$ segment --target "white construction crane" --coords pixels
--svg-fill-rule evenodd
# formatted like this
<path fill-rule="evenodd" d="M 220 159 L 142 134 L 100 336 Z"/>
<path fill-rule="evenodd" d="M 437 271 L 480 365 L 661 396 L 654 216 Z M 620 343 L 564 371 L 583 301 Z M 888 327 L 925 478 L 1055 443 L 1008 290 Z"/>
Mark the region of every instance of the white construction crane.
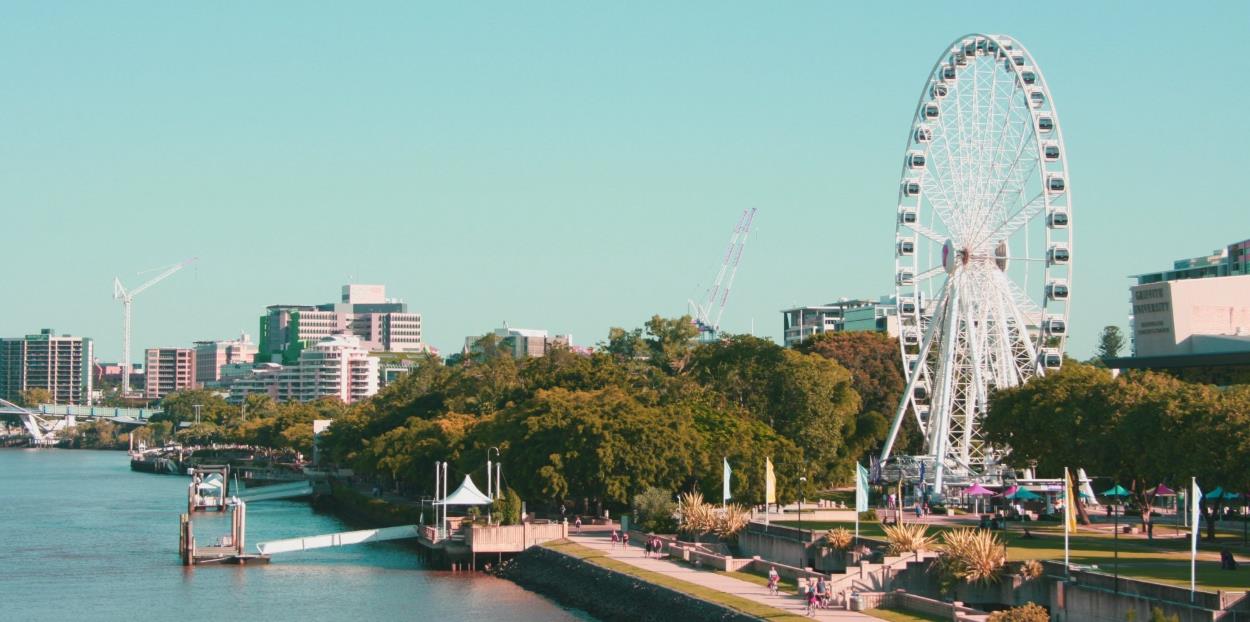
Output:
<path fill-rule="evenodd" d="M 694 320 L 702 335 L 715 335 L 719 330 L 719 326 L 736 274 L 744 247 L 747 240 L 752 222 L 757 210 L 752 208 L 743 211 L 734 229 L 719 271 L 713 285 L 709 289 L 704 303 L 700 304 L 690 301 L 694 314 Z M 717 302 L 718 296 L 719 300 L 714 321 L 711 317 L 713 307 Z M 728 280 L 724 279 L 728 273 Z"/>
<path fill-rule="evenodd" d="M 134 297 L 188 265 L 196 261 L 198 257 L 193 257 L 175 265 L 163 269 L 158 275 L 128 292 L 117 277 L 114 281 L 114 299 L 122 301 L 124 317 L 123 342 L 122 358 L 120 362 L 122 378 L 122 396 L 130 396 L 131 342 L 131 329 L 132 305 Z"/>

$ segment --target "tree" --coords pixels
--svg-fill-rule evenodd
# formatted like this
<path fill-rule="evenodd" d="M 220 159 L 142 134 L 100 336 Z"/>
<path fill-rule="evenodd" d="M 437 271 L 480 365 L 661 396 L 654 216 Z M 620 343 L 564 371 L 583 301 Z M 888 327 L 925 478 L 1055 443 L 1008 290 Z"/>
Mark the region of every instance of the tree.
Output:
<path fill-rule="evenodd" d="M 828 332 L 813 336 L 795 347 L 797 351 L 819 355 L 832 360 L 851 372 L 852 386 L 860 397 L 861 405 L 849 451 L 861 459 L 870 449 L 873 454 L 882 447 L 889 424 L 898 408 L 905 386 L 901 356 L 897 341 L 882 333 L 868 332 Z M 919 453 L 923 450 L 924 439 L 913 417 L 905 417 L 894 445 L 894 453 L 905 455 Z"/>
<path fill-rule="evenodd" d="M 677 522 L 674 516 L 677 506 L 673 493 L 663 489 L 649 486 L 645 491 L 634 496 L 632 509 L 634 514 L 634 521 L 643 532 L 672 533 L 676 530 Z"/>
<path fill-rule="evenodd" d="M 502 496 L 494 500 L 492 506 L 492 510 L 499 523 L 503 525 L 516 525 L 521 523 L 522 502 L 520 497 L 514 489 L 509 487 Z"/>
<path fill-rule="evenodd" d="M 42 388 L 30 388 L 24 390 L 19 393 L 19 405 L 28 408 L 36 408 L 43 404 L 49 404 L 53 402 L 53 397 L 48 389 Z"/>
<path fill-rule="evenodd" d="M 655 315 L 646 324 L 646 332 L 649 337 L 646 342 L 650 352 L 650 359 L 658 365 L 674 374 L 682 374 L 686 369 L 699 332 L 691 317 L 687 315 L 674 319 L 670 319 Z"/>
<path fill-rule="evenodd" d="M 1097 350 L 1098 357 L 1104 361 L 1110 359 L 1118 357 L 1121 350 L 1124 344 L 1124 338 L 1118 326 L 1111 325 L 1105 327 L 1100 335 Z"/>

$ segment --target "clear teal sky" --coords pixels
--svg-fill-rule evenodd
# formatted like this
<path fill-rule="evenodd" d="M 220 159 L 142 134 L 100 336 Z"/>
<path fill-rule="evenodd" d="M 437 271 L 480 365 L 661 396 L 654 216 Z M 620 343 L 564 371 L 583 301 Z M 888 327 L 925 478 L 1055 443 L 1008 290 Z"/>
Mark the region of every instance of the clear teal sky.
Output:
<path fill-rule="evenodd" d="M 39 2 L 0 6 L 0 231 L 2 235 L 0 335 L 19 335 L 47 327 L 97 338 L 97 356 L 115 361 L 120 351 L 121 306 L 110 298 L 112 277 L 138 284 L 136 272 L 199 255 L 201 262 L 142 295 L 136 303 L 135 350 L 256 331 L 257 317 L 268 304 L 328 302 L 348 280 L 382 283 L 425 316 L 426 340 L 446 351 L 502 322 L 572 334 L 581 345 L 600 341 L 612 325 L 637 326 L 653 313 L 676 315 L 712 281 L 733 222 L 744 207 L 760 210 L 725 318 L 726 329 L 780 338 L 782 307 L 891 293 L 895 203 L 900 158 L 917 95 L 935 58 L 952 39 L 971 31 L 1011 34 L 1027 45 L 1044 70 L 1066 131 L 1077 243 L 1071 351 L 1085 358 L 1101 326 L 1126 323 L 1128 275 L 1153 270 L 1250 236 L 1245 184 L 1250 166 L 1250 3 L 1071 2 L 925 3 L 759 2 L 655 3 Z"/>

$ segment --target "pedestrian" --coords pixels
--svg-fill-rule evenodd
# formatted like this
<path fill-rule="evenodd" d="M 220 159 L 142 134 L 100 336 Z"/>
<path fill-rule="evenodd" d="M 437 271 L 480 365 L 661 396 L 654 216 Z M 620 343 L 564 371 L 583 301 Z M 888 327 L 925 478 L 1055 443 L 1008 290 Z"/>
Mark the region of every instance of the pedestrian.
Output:
<path fill-rule="evenodd" d="M 576 516 L 574 521 L 575 533 L 580 534 L 582 525 L 582 521 L 580 516 Z"/>
<path fill-rule="evenodd" d="M 652 547 L 653 543 L 651 539 L 646 539 L 644 546 L 644 557 L 649 558 L 651 557 Z"/>
<path fill-rule="evenodd" d="M 615 549 L 620 538 L 620 537 L 616 529 L 612 529 L 611 536 L 610 538 L 611 542 L 611 548 Z"/>
<path fill-rule="evenodd" d="M 657 537 L 653 537 L 653 550 L 655 554 L 656 558 L 660 558 L 663 546 L 662 541 Z"/>
<path fill-rule="evenodd" d="M 827 585 L 823 576 L 818 578 L 816 586 L 816 593 L 818 601 L 818 607 L 825 608 L 827 604 Z"/>
<path fill-rule="evenodd" d="M 922 516 L 923 512 L 923 507 L 921 502 L 918 499 L 915 503 L 914 508 L 915 515 L 918 519 Z"/>
<path fill-rule="evenodd" d="M 628 549 L 629 539 L 629 535 L 627 531 L 623 531 L 621 535 L 623 549 Z"/>

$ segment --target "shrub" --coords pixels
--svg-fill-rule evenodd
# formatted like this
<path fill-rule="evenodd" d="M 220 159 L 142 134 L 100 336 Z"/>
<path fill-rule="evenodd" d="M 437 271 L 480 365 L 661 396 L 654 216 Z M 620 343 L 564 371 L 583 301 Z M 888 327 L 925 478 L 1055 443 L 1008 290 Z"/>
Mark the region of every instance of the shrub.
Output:
<path fill-rule="evenodd" d="M 1022 562 L 1016 574 L 1025 580 L 1034 579 L 1042 576 L 1044 569 L 1041 563 L 1036 560 L 1029 560 Z"/>
<path fill-rule="evenodd" d="M 1006 547 L 997 535 L 986 530 L 966 528 L 948 531 L 942 534 L 941 555 L 934 563 L 939 574 L 944 591 L 948 591 L 957 582 L 988 584 L 998 582 L 1006 564 Z"/>
<path fill-rule="evenodd" d="M 860 513 L 859 517 L 861 521 L 877 521 L 878 517 L 875 508 L 870 508 L 869 510 Z"/>
<path fill-rule="evenodd" d="M 825 536 L 826 541 L 830 546 L 836 550 L 843 551 L 847 550 L 851 547 L 853 539 L 852 533 L 844 527 L 838 527 L 827 532 Z"/>
<path fill-rule="evenodd" d="M 680 532 L 696 536 L 712 533 L 727 539 L 732 538 L 749 523 L 750 513 L 746 508 L 735 504 L 731 504 L 721 509 L 705 502 L 701 493 L 694 491 L 681 494 L 678 507 L 680 518 L 678 527 Z"/>
<path fill-rule="evenodd" d="M 522 503 L 520 498 L 514 489 L 508 487 L 505 494 L 495 500 L 492 507 L 492 511 L 495 519 L 499 521 L 501 525 L 515 525 L 521 523 L 521 515 Z"/>
<path fill-rule="evenodd" d="M 671 533 L 676 531 L 677 522 L 674 516 L 677 506 L 670 492 L 656 487 L 650 487 L 645 491 L 634 496 L 633 503 L 634 517 L 639 528 L 644 531 L 659 533 Z"/>
<path fill-rule="evenodd" d="M 1180 618 L 1179 614 L 1174 614 L 1170 616 L 1166 615 L 1162 609 L 1156 606 L 1157 607 L 1152 607 L 1150 622 L 1179 622 Z"/>
<path fill-rule="evenodd" d="M 928 550 L 933 545 L 933 538 L 927 534 L 927 526 L 919 523 L 903 523 L 895 525 L 887 525 L 883 527 L 889 542 L 889 554 L 897 555 Z"/>
<path fill-rule="evenodd" d="M 1025 604 L 1025 605 L 991 613 L 988 618 L 988 622 L 1049 622 L 1050 616 L 1046 609 L 1032 602 Z"/>

